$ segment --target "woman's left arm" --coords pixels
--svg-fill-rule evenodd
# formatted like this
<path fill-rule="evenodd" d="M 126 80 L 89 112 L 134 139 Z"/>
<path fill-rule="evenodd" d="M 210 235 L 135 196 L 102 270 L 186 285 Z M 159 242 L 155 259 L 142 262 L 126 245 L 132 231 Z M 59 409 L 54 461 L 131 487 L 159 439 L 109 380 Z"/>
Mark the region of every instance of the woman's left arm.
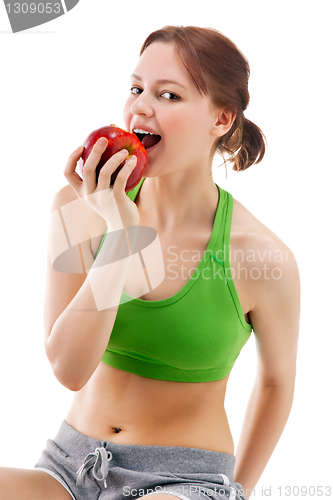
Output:
<path fill-rule="evenodd" d="M 265 468 L 280 438 L 289 416 L 293 400 L 296 371 L 296 363 L 299 327 L 300 305 L 300 284 L 298 268 L 294 257 L 290 250 L 280 242 L 274 241 L 274 249 L 283 256 L 281 262 L 261 262 L 262 275 L 260 279 L 253 283 L 253 291 L 255 298 L 255 306 L 249 314 L 256 340 L 258 359 L 258 367 L 254 385 L 246 411 L 241 434 L 236 453 L 236 461 L 234 475 L 234 480 L 242 485 L 247 499 L 249 498 Z"/>

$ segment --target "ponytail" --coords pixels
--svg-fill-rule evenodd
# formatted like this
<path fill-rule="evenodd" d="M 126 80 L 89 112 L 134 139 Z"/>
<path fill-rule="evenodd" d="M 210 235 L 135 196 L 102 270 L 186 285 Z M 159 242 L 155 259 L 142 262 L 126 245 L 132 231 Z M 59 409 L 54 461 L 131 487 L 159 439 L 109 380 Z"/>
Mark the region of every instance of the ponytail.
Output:
<path fill-rule="evenodd" d="M 221 137 L 217 147 L 217 152 L 221 154 L 223 158 L 225 151 L 229 156 L 227 161 L 233 163 L 233 170 L 240 171 L 247 169 L 252 165 L 258 163 L 263 159 L 266 149 L 266 139 L 260 128 L 252 122 L 244 117 L 244 114 L 240 120 L 236 118 L 233 126 L 227 134 Z M 237 123 L 241 120 L 242 124 Z"/>

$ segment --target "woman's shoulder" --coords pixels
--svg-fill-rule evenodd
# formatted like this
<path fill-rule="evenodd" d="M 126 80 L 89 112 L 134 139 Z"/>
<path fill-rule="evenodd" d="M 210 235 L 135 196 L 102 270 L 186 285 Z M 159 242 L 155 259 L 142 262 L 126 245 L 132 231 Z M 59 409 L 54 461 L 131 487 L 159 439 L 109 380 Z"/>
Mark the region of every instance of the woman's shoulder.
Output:
<path fill-rule="evenodd" d="M 79 200 L 80 202 L 80 199 L 75 191 L 72 187 L 71 185 L 67 184 L 58 190 L 54 196 L 52 203 L 51 210 L 51 212 L 60 208 L 74 201 Z M 81 202 L 83 203 L 82 199 Z"/>
<path fill-rule="evenodd" d="M 243 296 L 247 299 L 248 311 L 253 311 L 256 306 L 258 311 L 258 304 L 265 302 L 280 304 L 282 297 L 288 297 L 292 300 L 299 295 L 299 275 L 298 266 L 293 252 L 280 237 L 258 219 L 238 201 L 234 199 L 234 207 L 230 240 L 230 262 L 239 290 L 243 291 Z"/>
<path fill-rule="evenodd" d="M 292 251 L 282 239 L 268 227 L 264 224 L 256 217 L 242 204 L 234 198 L 232 223 L 230 240 L 232 245 L 236 248 L 243 251 L 244 257 L 248 255 L 248 261 L 257 262 L 264 264 L 285 260 L 295 260 Z"/>

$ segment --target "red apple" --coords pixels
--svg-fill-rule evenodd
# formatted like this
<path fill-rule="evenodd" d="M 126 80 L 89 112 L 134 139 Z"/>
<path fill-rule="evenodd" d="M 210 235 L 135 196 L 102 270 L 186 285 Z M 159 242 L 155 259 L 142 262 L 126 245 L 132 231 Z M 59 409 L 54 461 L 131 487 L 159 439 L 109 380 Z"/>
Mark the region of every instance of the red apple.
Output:
<path fill-rule="evenodd" d="M 135 155 L 137 158 L 136 166 L 129 176 L 125 189 L 126 193 L 138 185 L 143 176 L 146 167 L 148 162 L 148 157 L 145 148 L 139 138 L 134 134 L 117 127 L 113 125 L 102 127 L 93 131 L 83 143 L 84 149 L 79 162 L 79 170 L 82 176 L 85 162 L 90 154 L 93 147 L 100 137 L 104 137 L 108 140 L 108 144 L 96 168 L 96 182 L 97 182 L 100 170 L 103 166 L 114 154 L 123 149 L 127 149 L 130 155 Z M 124 160 L 111 176 L 111 181 L 110 186 L 113 186 L 118 173 L 125 163 Z"/>

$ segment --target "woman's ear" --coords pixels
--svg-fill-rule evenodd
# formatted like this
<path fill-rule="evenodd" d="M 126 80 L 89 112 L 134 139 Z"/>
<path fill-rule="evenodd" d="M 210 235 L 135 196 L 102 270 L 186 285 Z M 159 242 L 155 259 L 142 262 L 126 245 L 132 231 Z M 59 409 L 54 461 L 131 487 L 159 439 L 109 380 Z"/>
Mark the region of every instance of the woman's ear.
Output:
<path fill-rule="evenodd" d="M 229 131 L 233 124 L 237 114 L 227 109 L 222 109 L 217 112 L 216 120 L 212 132 L 213 136 L 220 137 L 224 135 Z"/>

